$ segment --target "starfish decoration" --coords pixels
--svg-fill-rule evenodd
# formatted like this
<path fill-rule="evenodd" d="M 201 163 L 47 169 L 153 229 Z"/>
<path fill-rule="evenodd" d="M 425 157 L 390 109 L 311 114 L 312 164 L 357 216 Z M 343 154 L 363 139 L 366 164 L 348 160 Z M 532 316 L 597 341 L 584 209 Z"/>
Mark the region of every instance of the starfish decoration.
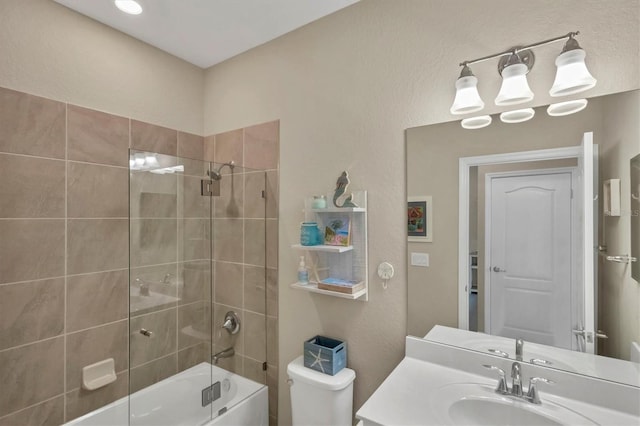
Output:
<path fill-rule="evenodd" d="M 329 362 L 329 360 L 327 359 L 323 359 L 321 356 L 321 349 L 319 349 L 317 355 L 312 352 L 313 351 L 308 351 L 309 354 L 314 358 L 314 362 L 310 365 L 310 368 L 312 368 L 316 365 L 319 365 L 320 369 L 321 369 L 322 373 L 325 373 L 322 363 L 323 362 Z"/>

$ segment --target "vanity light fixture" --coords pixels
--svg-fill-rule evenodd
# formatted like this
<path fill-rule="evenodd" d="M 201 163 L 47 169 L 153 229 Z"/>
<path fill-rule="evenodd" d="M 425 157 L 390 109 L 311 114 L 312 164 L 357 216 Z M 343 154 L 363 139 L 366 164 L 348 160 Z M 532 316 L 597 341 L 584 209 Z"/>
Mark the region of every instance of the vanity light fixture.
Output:
<path fill-rule="evenodd" d="M 548 115 L 553 116 L 564 116 L 579 112 L 586 108 L 588 103 L 587 99 L 580 99 L 551 104 L 547 109 Z"/>
<path fill-rule="evenodd" d="M 464 114 L 480 111 L 484 106 L 477 89 L 478 80 L 469 69 L 470 65 L 496 58 L 500 58 L 498 64 L 498 71 L 502 78 L 501 88 L 495 100 L 495 104 L 499 106 L 507 106 L 530 102 L 534 97 L 527 80 L 527 75 L 533 67 L 535 59 L 532 49 L 556 42 L 566 40 L 562 53 L 556 59 L 557 72 L 554 83 L 549 93 L 553 96 L 564 96 L 587 90 L 595 86 L 596 80 L 588 71 L 584 62 L 586 54 L 575 39 L 579 32 L 575 31 L 564 35 L 524 46 L 514 47 L 506 51 L 472 60 L 464 61 L 459 64 L 463 68 L 456 83 L 456 95 L 450 110 L 451 114 Z M 508 111 L 501 119 L 506 122 L 521 122 L 531 118 L 536 113 L 530 108 L 513 111 Z M 487 119 L 483 116 L 464 120 L 461 124 L 465 128 L 479 128 L 485 126 L 473 127 L 481 122 L 486 123 Z M 551 116 L 554 111 L 567 114 L 580 111 L 581 109 L 572 110 L 567 105 L 555 104 L 550 109 Z M 577 104 L 572 105 L 577 108 Z"/>
<path fill-rule="evenodd" d="M 500 116 L 501 121 L 505 123 L 519 123 L 530 120 L 535 116 L 535 111 L 532 107 L 523 109 L 508 111 L 501 113 Z"/>
<path fill-rule="evenodd" d="M 114 0 L 114 3 L 117 8 L 123 12 L 132 15 L 137 15 L 141 14 L 143 10 L 141 5 L 137 1 L 133 0 Z"/>
<path fill-rule="evenodd" d="M 484 103 L 480 97 L 477 87 L 478 80 L 473 74 L 470 68 L 465 64 L 455 85 L 456 87 L 456 95 L 449 111 L 453 114 L 463 114 L 475 112 L 482 110 L 484 107 Z"/>
<path fill-rule="evenodd" d="M 597 81 L 590 73 L 587 68 L 585 62 L 586 53 L 579 45 L 572 34 L 570 35 L 561 53 L 556 59 L 555 63 L 557 67 L 556 76 L 552 87 L 548 93 L 554 97 L 569 95 L 581 92 L 592 88 L 596 85 Z"/>
<path fill-rule="evenodd" d="M 474 129 L 478 129 L 489 126 L 492 121 L 492 117 L 489 115 L 482 115 L 484 116 L 479 116 L 466 118 L 461 121 L 461 125 L 463 128 L 472 130 Z"/>

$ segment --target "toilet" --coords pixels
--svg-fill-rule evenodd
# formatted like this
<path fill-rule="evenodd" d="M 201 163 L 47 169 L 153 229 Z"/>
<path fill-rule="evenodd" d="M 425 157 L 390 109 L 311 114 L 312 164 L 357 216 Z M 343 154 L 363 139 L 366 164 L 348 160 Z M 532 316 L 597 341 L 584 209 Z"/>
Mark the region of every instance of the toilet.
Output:
<path fill-rule="evenodd" d="M 320 425 L 329 426 L 351 426 L 353 413 L 353 382 L 355 378 L 355 372 L 346 367 L 333 376 L 321 373 L 304 366 L 302 355 L 288 364 L 287 370 L 290 387 L 292 414 L 292 422 L 294 426 Z"/>

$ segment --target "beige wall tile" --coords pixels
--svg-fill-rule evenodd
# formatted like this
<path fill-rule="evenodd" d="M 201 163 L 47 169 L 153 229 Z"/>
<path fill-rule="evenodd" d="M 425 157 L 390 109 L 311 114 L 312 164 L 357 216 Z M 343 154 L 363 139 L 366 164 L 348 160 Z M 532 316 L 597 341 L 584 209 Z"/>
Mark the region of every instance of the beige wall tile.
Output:
<path fill-rule="evenodd" d="M 271 268 L 267 268 L 267 296 L 266 313 L 271 316 L 278 317 L 278 270 Z"/>
<path fill-rule="evenodd" d="M 5 154 L 0 154 L 0 200 L 0 218 L 63 218 L 65 213 L 64 199 L 65 173 L 65 163 L 61 161 Z"/>
<path fill-rule="evenodd" d="M 267 178 L 266 187 L 266 218 L 278 218 L 279 206 L 279 173 L 276 169 L 275 171 L 266 171 Z"/>
<path fill-rule="evenodd" d="M 0 88 L 0 152 L 8 152 L 54 158 L 65 159 L 65 105 L 62 103 L 3 88 Z"/>
<path fill-rule="evenodd" d="M 266 372 L 262 370 L 263 362 L 254 360 L 249 358 L 245 357 L 243 361 L 244 371 L 244 377 L 254 381 L 262 384 L 266 384 Z"/>
<path fill-rule="evenodd" d="M 0 384 L 11 384 L 11 391 L 0 392 L 0 417 L 1 417 L 63 393 L 64 337 L 58 337 L 11 349 L 0 352 Z"/>
<path fill-rule="evenodd" d="M 202 343 L 182 350 L 178 352 L 178 372 L 183 371 L 196 365 L 203 362 L 211 362 L 211 351 L 212 345 L 209 343 Z"/>
<path fill-rule="evenodd" d="M 178 141 L 178 147 L 177 154 L 179 157 L 191 159 L 202 160 L 204 159 L 204 137 L 179 131 L 177 135 Z"/>
<path fill-rule="evenodd" d="M 81 387 L 82 367 L 110 358 L 114 358 L 116 374 L 128 369 L 128 349 L 127 342 L 129 331 L 127 319 L 115 323 L 73 333 L 67 335 L 66 348 L 67 357 L 66 364 L 66 392 Z"/>
<path fill-rule="evenodd" d="M 243 157 L 243 129 L 238 129 L 215 135 L 215 150 L 214 152 L 215 162 L 220 164 L 232 161 L 237 165 L 244 166 Z"/>
<path fill-rule="evenodd" d="M 131 264 L 134 266 L 150 265 L 176 262 L 177 258 L 177 219 L 133 219 L 130 221 L 131 231 L 131 240 L 130 244 L 131 256 Z"/>
<path fill-rule="evenodd" d="M 131 120 L 131 148 L 137 150 L 158 153 L 175 156 L 177 155 L 177 131 L 170 129 L 135 120 Z"/>
<path fill-rule="evenodd" d="M 214 198 L 214 217 L 219 218 L 236 218 L 243 217 L 244 213 L 244 173 L 235 173 L 233 174 L 225 174 L 220 181 L 220 195 Z"/>
<path fill-rule="evenodd" d="M 211 301 L 211 271 L 212 265 L 209 260 L 203 260 L 199 261 L 191 261 L 178 264 L 180 280 L 182 286 L 178 287 L 178 296 L 181 304 L 191 303 L 200 300 L 204 300 Z"/>
<path fill-rule="evenodd" d="M 209 162 L 214 162 L 215 160 L 215 136 L 211 135 L 213 136 L 209 136 L 205 137 L 204 142 L 204 159 Z"/>
<path fill-rule="evenodd" d="M 202 175 L 197 177 L 180 175 L 178 178 L 178 211 L 180 217 L 201 218 L 209 218 L 211 209 L 212 198 L 210 197 L 201 195 L 201 183 Z"/>
<path fill-rule="evenodd" d="M 128 267 L 128 219 L 68 219 L 67 224 L 68 239 L 67 243 L 68 249 L 67 274 L 76 274 L 121 269 Z"/>
<path fill-rule="evenodd" d="M 271 364 L 277 365 L 278 361 L 278 322 L 277 318 L 268 316 L 266 318 L 266 326 L 267 358 L 267 362 Z"/>
<path fill-rule="evenodd" d="M 248 311 L 244 311 L 244 325 L 245 329 L 244 340 L 244 354 L 248 357 L 258 360 L 266 360 L 266 335 L 265 331 L 266 327 L 266 317 L 261 314 L 256 314 Z"/>
<path fill-rule="evenodd" d="M 64 257 L 65 223 L 64 219 L 46 220 L 0 220 L 0 283 L 23 281 L 51 277 L 56 277 L 64 275 Z"/>
<path fill-rule="evenodd" d="M 0 418 L 0 426 L 56 426 L 64 423 L 64 397 L 60 396 L 4 417 Z"/>
<path fill-rule="evenodd" d="M 246 219 L 244 222 L 244 263 L 248 264 L 261 266 L 265 265 L 265 219 Z"/>
<path fill-rule="evenodd" d="M 279 160 L 279 121 L 273 121 L 248 127 L 244 129 L 244 166 L 256 169 L 277 169 Z"/>
<path fill-rule="evenodd" d="M 79 161 L 128 167 L 129 129 L 129 119 L 73 105 L 68 105 L 67 118 L 68 122 L 67 139 L 68 159 Z"/>
<path fill-rule="evenodd" d="M 243 220 L 239 219 L 216 219 L 214 222 L 214 230 L 213 234 L 214 242 L 213 244 L 214 258 L 216 260 L 235 262 L 241 263 L 243 260 L 243 241 L 242 237 L 243 229 Z"/>
<path fill-rule="evenodd" d="M 136 367 L 153 360 L 167 355 L 177 350 L 177 338 L 176 334 L 177 320 L 177 308 L 172 308 L 166 310 L 136 317 L 131 320 L 130 350 L 131 360 L 131 366 Z M 152 337 L 146 337 L 138 332 L 143 328 L 153 333 Z"/>
<path fill-rule="evenodd" d="M 266 177 L 265 172 L 252 172 L 250 173 L 246 173 L 245 178 L 245 208 L 244 217 L 251 218 L 264 218 L 266 213 L 266 199 L 262 197 L 262 193 L 264 190 L 266 196 Z"/>
<path fill-rule="evenodd" d="M 135 392 L 152 385 L 177 373 L 177 353 L 173 353 L 165 357 L 155 360 L 143 365 L 131 369 L 131 376 L 130 391 Z M 135 409 L 136 401 L 131 399 L 130 406 Z"/>
<path fill-rule="evenodd" d="M 84 275 L 68 276 L 67 281 L 67 333 L 127 318 L 129 303 L 129 291 L 128 270 L 123 270 Z"/>
<path fill-rule="evenodd" d="M 202 343 L 211 342 L 211 302 L 207 301 L 200 301 L 188 305 L 180 306 L 178 309 L 178 349 L 182 349 Z"/>
<path fill-rule="evenodd" d="M 178 176 L 174 174 L 157 174 L 146 172 L 137 172 L 131 173 L 130 182 L 130 205 L 131 217 L 158 218 L 170 218 L 177 217 L 178 189 Z"/>
<path fill-rule="evenodd" d="M 244 265 L 244 309 L 263 314 L 265 313 L 265 304 L 266 292 L 265 288 L 266 274 L 266 270 L 264 267 L 248 266 Z"/>
<path fill-rule="evenodd" d="M 223 262 L 217 261 L 214 266 L 214 287 L 215 291 L 214 298 L 214 302 L 234 307 L 241 310 L 243 301 L 243 266 L 240 264 Z"/>
<path fill-rule="evenodd" d="M 119 399 L 127 395 L 128 389 L 128 373 L 124 372 L 117 375 L 116 381 L 102 388 L 92 391 L 88 391 L 81 388 L 70 391 L 66 395 L 66 420 L 67 422 Z M 124 420 L 126 421 L 126 415 Z"/>
<path fill-rule="evenodd" d="M 0 286 L 0 350 L 56 336 L 64 331 L 64 278 L 51 279 Z"/>
<path fill-rule="evenodd" d="M 73 218 L 103 218 L 112 217 L 127 218 L 129 213 L 128 198 L 129 174 L 127 169 L 108 166 L 69 162 L 68 167 L 67 190 L 67 216 Z"/>
<path fill-rule="evenodd" d="M 278 219 L 266 219 L 266 263 L 268 268 L 272 268 L 277 269 L 278 267 Z"/>

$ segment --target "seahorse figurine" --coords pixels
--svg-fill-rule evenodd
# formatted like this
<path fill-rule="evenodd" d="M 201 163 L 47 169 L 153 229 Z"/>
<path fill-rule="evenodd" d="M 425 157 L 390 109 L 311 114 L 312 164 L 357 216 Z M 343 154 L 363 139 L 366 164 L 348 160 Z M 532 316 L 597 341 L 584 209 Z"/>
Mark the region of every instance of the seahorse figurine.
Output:
<path fill-rule="evenodd" d="M 333 198 L 333 202 L 336 207 L 358 207 L 353 201 L 353 194 L 351 193 L 347 196 L 345 196 L 346 191 L 348 186 L 350 182 L 346 171 L 343 171 L 336 183 L 336 189 Z M 344 201 L 340 204 L 338 203 L 344 199 Z"/>

